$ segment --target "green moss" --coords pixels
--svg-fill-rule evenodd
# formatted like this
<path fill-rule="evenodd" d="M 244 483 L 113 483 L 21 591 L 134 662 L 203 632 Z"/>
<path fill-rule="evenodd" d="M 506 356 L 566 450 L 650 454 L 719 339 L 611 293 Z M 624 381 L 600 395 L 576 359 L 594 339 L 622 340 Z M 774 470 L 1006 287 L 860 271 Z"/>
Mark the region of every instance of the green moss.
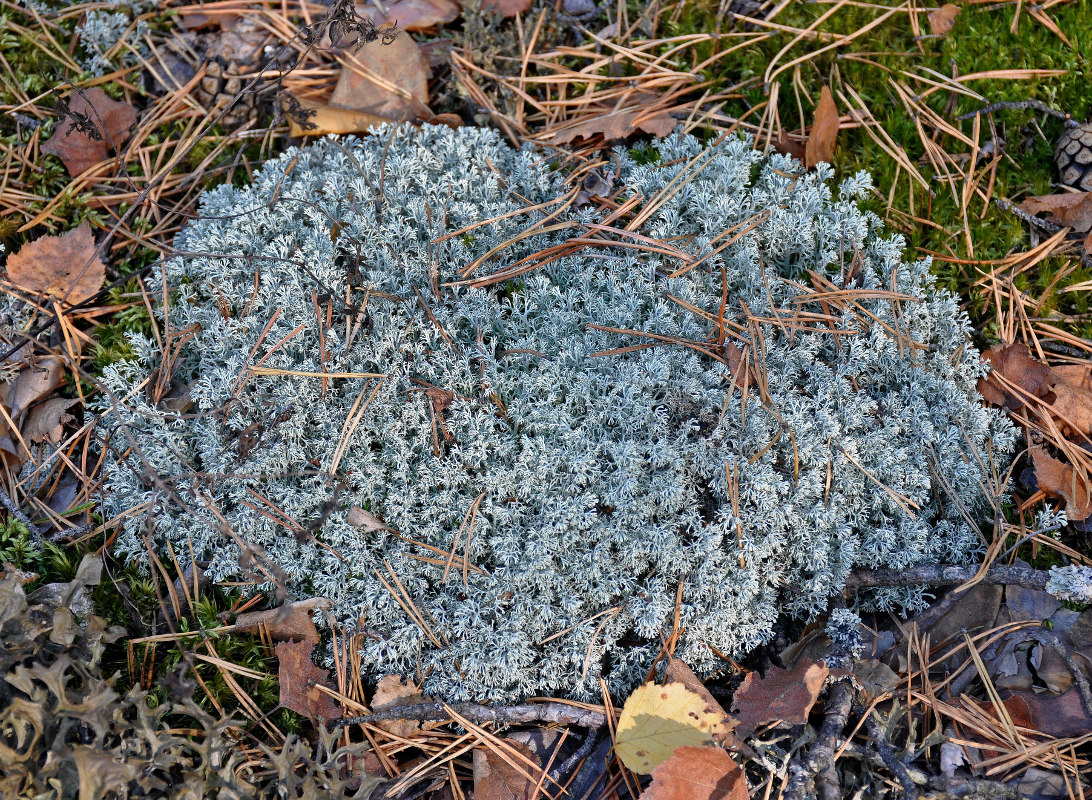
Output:
<path fill-rule="evenodd" d="M 791 131 L 809 123 L 823 83 L 856 89 L 891 138 L 902 145 L 934 191 L 933 198 L 902 169 L 892 200 L 893 213 L 887 214 L 887 200 L 898 171 L 895 160 L 860 128 L 841 131 L 833 164 L 843 175 L 864 169 L 873 175 L 877 190 L 870 207 L 901 230 L 912 248 L 950 258 L 990 260 L 1031 247 L 1026 225 L 1008 212 L 975 198 L 970 202 L 966 235 L 959 202 L 945 179 L 932 175 L 913 117 L 897 96 L 891 82 L 902 81 L 912 94 L 929 90 L 930 85 L 907 75 L 903 71 L 936 80 L 927 70 L 943 75 L 976 73 L 998 70 L 1067 70 L 1063 75 L 1028 79 L 985 79 L 965 82 L 966 87 L 981 94 L 985 101 L 956 94 L 936 90 L 923 101 L 943 119 L 970 135 L 972 122 L 955 122 L 955 117 L 993 102 L 1037 99 L 1081 119 L 1092 113 L 1087 93 L 1092 71 L 1092 0 L 1079 0 L 1051 7 L 1049 13 L 1070 40 L 1072 48 L 1024 12 L 1015 33 L 1010 31 L 1014 9 L 964 6 L 949 34 L 915 41 L 907 13 L 900 11 L 844 48 L 832 49 L 800 65 L 799 84 L 804 120 L 797 107 L 792 69 L 780 74 L 779 118 Z M 992 196 L 1015 198 L 1052 192 L 1054 139 L 1062 130 L 1062 123 L 1032 110 L 1004 110 L 993 115 L 998 133 L 1007 143 Z M 770 37 L 723 58 L 701 77 L 714 81 L 711 94 L 750 79 L 758 79 L 743 90 L 743 99 L 726 103 L 724 114 L 739 116 L 770 97 L 761 80 L 777 53 L 794 39 L 794 33 L 775 32 Z M 1017 280 L 1019 288 L 1036 293 L 1047 292 L 1041 316 L 1053 311 L 1069 316 L 1086 313 L 1087 297 L 1063 290 L 1087 278 L 1087 270 L 1077 270 L 1055 281 L 1065 259 L 1052 259 Z M 938 260 L 933 269 L 944 286 L 964 296 L 975 322 L 986 325 L 996 310 L 975 283 L 980 276 L 972 267 Z M 675 23 L 665 20 L 664 36 L 715 31 L 718 1 L 701 0 L 687 4 Z M 845 35 L 861 29 L 880 15 L 883 9 L 846 6 L 822 23 L 817 30 Z M 782 25 L 806 29 L 831 8 L 830 3 L 790 3 L 775 20 Z M 801 40 L 778 57 L 778 66 L 820 49 L 822 44 Z M 1070 320 L 1059 325 L 1084 337 L 1092 333 L 1092 326 L 1083 320 Z M 938 143 L 952 154 L 970 152 L 963 143 L 944 136 Z M 993 135 L 984 117 L 979 142 L 984 143 Z M 695 49 L 699 60 L 712 54 L 712 43 Z M 931 221 L 932 225 L 901 221 L 908 214 Z M 930 32 L 925 14 L 919 16 L 923 34 Z M 962 192 L 962 180 L 956 177 L 956 191 Z M 973 253 L 967 251 L 967 237 L 973 244 Z M 855 53 L 868 60 L 845 58 Z M 839 101 L 842 114 L 849 110 Z"/>

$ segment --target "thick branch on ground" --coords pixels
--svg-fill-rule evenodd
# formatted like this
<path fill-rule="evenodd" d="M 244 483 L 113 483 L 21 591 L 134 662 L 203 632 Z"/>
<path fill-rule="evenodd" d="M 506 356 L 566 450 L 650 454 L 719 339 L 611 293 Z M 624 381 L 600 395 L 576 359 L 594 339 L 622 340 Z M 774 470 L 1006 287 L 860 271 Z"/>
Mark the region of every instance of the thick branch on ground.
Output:
<path fill-rule="evenodd" d="M 917 800 L 920 796 L 919 791 L 905 765 L 898 759 L 886 737 L 884 730 L 873 715 L 869 714 L 866 720 L 866 727 L 876 746 L 881 759 L 886 766 L 894 773 L 904 791 L 904 800 Z"/>
<path fill-rule="evenodd" d="M 928 565 L 899 570 L 861 570 L 848 575 L 845 586 L 849 592 L 869 588 L 926 585 L 937 587 L 961 585 L 975 578 L 981 565 Z M 992 566 L 978 583 L 990 585 L 1012 585 L 1044 591 L 1049 578 L 1048 571 L 1012 566 Z"/>
<path fill-rule="evenodd" d="M 605 715 L 601 712 L 562 703 L 549 703 L 494 707 L 470 703 L 447 705 L 439 703 L 423 703 L 395 707 L 381 710 L 369 715 L 342 719 L 337 721 L 337 725 L 342 727 L 358 724 L 368 724 L 387 720 L 444 721 L 452 719 L 451 711 L 477 724 L 489 722 L 497 724 L 558 724 L 592 729 L 599 728 L 606 724 Z"/>
<path fill-rule="evenodd" d="M 841 794 L 839 783 L 834 766 L 834 758 L 838 737 L 845 728 L 854 697 L 852 683 L 849 679 L 839 681 L 831 688 L 823 721 L 816 739 L 802 759 L 794 758 L 788 768 L 788 778 L 782 794 L 783 800 L 803 800 L 811 784 L 816 783 L 819 797 L 825 800 L 840 800 Z"/>

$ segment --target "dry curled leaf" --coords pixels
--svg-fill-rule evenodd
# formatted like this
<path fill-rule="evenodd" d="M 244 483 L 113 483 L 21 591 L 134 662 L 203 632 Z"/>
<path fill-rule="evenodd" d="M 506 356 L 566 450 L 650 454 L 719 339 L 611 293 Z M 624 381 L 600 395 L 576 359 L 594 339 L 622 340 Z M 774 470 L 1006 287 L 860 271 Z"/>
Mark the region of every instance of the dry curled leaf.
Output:
<path fill-rule="evenodd" d="M 330 678 L 328 671 L 320 668 L 311 661 L 312 643 L 308 641 L 293 642 L 281 641 L 276 646 L 280 692 L 280 702 L 282 706 L 314 720 L 330 721 L 341 718 L 343 714 L 341 705 L 327 693 L 322 691 L 318 686 L 329 686 Z"/>
<path fill-rule="evenodd" d="M 372 3 L 358 3 L 356 9 L 361 16 L 368 19 L 377 26 L 388 22 L 405 31 L 421 31 L 451 22 L 459 16 L 459 7 L 451 0 L 398 0 L 385 5 L 386 17 Z"/>
<path fill-rule="evenodd" d="M 483 10 L 491 10 L 505 17 L 513 17 L 528 10 L 531 5 L 531 0 L 483 0 L 481 6 Z"/>
<path fill-rule="evenodd" d="M 89 224 L 85 220 L 80 226 L 61 235 L 46 235 L 27 243 L 16 253 L 9 256 L 7 262 L 7 274 L 12 283 L 25 290 L 40 295 L 47 295 L 74 305 L 94 297 L 105 281 L 105 266 L 98 256 Z"/>
<path fill-rule="evenodd" d="M 681 683 L 661 685 L 651 683 L 638 687 L 625 702 L 616 730 L 614 750 L 628 769 L 647 775 L 657 766 L 671 757 L 677 748 L 685 746 L 702 746 L 724 736 L 729 729 L 724 714 L 709 708 L 706 698 Z"/>
<path fill-rule="evenodd" d="M 347 520 L 348 524 L 369 533 L 381 530 L 390 530 L 374 514 L 360 507 L 355 506 L 350 508 L 347 514 Z"/>
<path fill-rule="evenodd" d="M 433 114 L 428 109 L 428 67 L 418 45 L 409 35 L 402 33 L 395 36 L 389 44 L 370 43 L 345 52 L 340 76 L 330 100 L 330 106 L 358 111 L 397 121 L 431 118 Z"/>
<path fill-rule="evenodd" d="M 1087 233 L 1092 230 L 1092 191 L 1081 194 L 1068 193 L 1063 196 L 1061 203 L 1051 213 L 1060 224 L 1073 228 L 1077 233 Z"/>
<path fill-rule="evenodd" d="M 1037 396 L 1043 383 L 1051 373 L 1050 367 L 1032 356 L 1027 344 L 998 344 L 991 347 L 982 357 L 992 366 L 990 374 L 978 381 L 978 390 L 987 402 L 1013 410 L 1017 410 L 1026 404 L 1028 396 Z"/>
<path fill-rule="evenodd" d="M 639 132 L 643 132 L 661 138 L 670 134 L 678 122 L 665 111 L 650 114 L 644 109 L 629 109 L 595 114 L 573 125 L 558 130 L 551 138 L 552 143 L 558 145 L 571 143 L 578 139 L 591 139 L 601 135 L 607 141 L 623 140 Z"/>
<path fill-rule="evenodd" d="M 95 87 L 77 92 L 69 98 L 69 108 L 73 115 L 63 117 L 58 123 L 51 137 L 41 146 L 42 152 L 57 156 L 64 164 L 70 176 L 75 177 L 105 160 L 110 150 L 118 148 L 129 138 L 130 130 L 137 120 L 137 111 L 127 103 L 111 100 L 101 88 Z M 79 130 L 76 121 L 76 115 L 87 120 L 97 132 L 97 136 Z"/>
<path fill-rule="evenodd" d="M 257 632 L 263 627 L 267 628 L 270 637 L 276 640 L 301 640 L 316 645 L 320 640 L 318 632 L 311 615 L 316 611 L 330 608 L 330 601 L 325 598 L 310 598 L 271 609 L 241 614 L 236 618 L 234 628 L 238 632 Z"/>
<path fill-rule="evenodd" d="M 1070 228 L 1076 233 L 1084 237 L 1083 245 L 1087 253 L 1092 251 L 1092 192 L 1076 193 L 1063 192 L 1052 195 L 1028 197 L 1018 207 L 1029 214 L 1049 213 L 1054 222 Z"/>
<path fill-rule="evenodd" d="M 336 135 L 364 132 L 370 128 L 388 122 L 387 118 L 378 115 L 346 108 L 324 105 L 305 99 L 293 99 L 293 110 L 286 109 L 290 135 L 294 137 Z"/>
<path fill-rule="evenodd" d="M 31 410 L 25 424 L 21 426 L 21 434 L 25 440 L 35 443 L 47 441 L 57 444 L 63 439 L 63 426 L 74 418 L 67 412 L 68 408 L 80 401 L 78 399 L 58 398 L 53 398 L 40 404 Z"/>
<path fill-rule="evenodd" d="M 536 771 L 510 752 L 505 752 L 506 759 L 497 751 L 480 747 L 474 750 L 473 759 L 474 785 L 473 800 L 531 800 L 535 792 L 537 781 Z M 506 747 L 518 752 L 533 763 L 537 763 L 533 753 L 526 745 L 511 739 L 503 739 Z"/>
<path fill-rule="evenodd" d="M 959 6 L 952 3 L 948 3 L 938 8 L 930 11 L 927 16 L 932 35 L 944 35 L 951 31 L 954 26 L 955 17 L 962 11 Z"/>
<path fill-rule="evenodd" d="M 1080 521 L 1092 516 L 1092 499 L 1087 481 L 1077 474 L 1073 467 L 1049 456 L 1041 447 L 1035 447 L 1030 450 L 1039 489 L 1050 496 L 1065 499 L 1067 503 L 1066 512 L 1069 521 Z"/>
<path fill-rule="evenodd" d="M 425 699 L 417 685 L 407 679 L 404 683 L 399 675 L 386 675 L 378 682 L 371 706 L 373 711 L 388 710 L 401 706 L 424 702 Z M 378 727 L 402 738 L 409 738 L 420 729 L 420 723 L 408 720 L 385 720 L 375 723 Z"/>
<path fill-rule="evenodd" d="M 811 709 L 819 695 L 829 672 L 826 666 L 807 659 L 803 659 L 790 669 L 769 668 L 765 676 L 760 677 L 754 672 L 749 673 L 737 690 L 733 699 L 732 716 L 739 722 L 735 733 L 741 739 L 750 736 L 758 726 L 771 722 L 781 721 L 793 724 L 801 724 L 806 722 Z"/>
<path fill-rule="evenodd" d="M 805 165 L 809 170 L 821 162 L 832 163 L 839 127 L 839 113 L 829 87 L 823 86 L 819 102 L 816 107 L 805 150 Z"/>
<path fill-rule="evenodd" d="M 1054 384 L 1044 399 L 1050 403 L 1051 413 L 1055 416 L 1064 435 L 1073 436 L 1078 433 L 1087 436 L 1092 433 L 1092 391 L 1076 387 L 1061 381 Z"/>
<path fill-rule="evenodd" d="M 20 371 L 14 382 L 7 390 L 3 399 L 9 410 L 9 414 L 13 419 L 17 418 L 34 403 L 50 394 L 60 385 L 63 373 L 63 364 L 61 359 L 52 356 L 26 366 Z"/>
<path fill-rule="evenodd" d="M 748 800 L 749 796 L 746 780 L 741 769 L 724 749 L 717 747 L 699 747 L 685 746 L 677 749 L 671 757 L 656 767 L 652 773 L 653 783 L 640 795 L 640 800 Z"/>

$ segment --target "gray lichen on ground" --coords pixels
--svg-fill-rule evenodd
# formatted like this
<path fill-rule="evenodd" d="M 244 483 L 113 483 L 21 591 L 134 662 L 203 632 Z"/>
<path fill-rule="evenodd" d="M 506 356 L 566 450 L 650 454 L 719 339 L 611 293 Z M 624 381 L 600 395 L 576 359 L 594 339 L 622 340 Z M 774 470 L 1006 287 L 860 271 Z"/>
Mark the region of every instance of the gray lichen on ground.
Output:
<path fill-rule="evenodd" d="M 701 671 L 750 650 L 771 636 L 778 615 L 820 612 L 854 566 L 890 567 L 969 560 L 982 546 L 975 529 L 1014 443 L 1009 423 L 980 405 L 974 384 L 984 371 L 955 298 L 933 286 L 926 262 L 904 263 L 900 237 L 884 237 L 879 220 L 856 206 L 868 177 L 856 176 L 832 191 L 828 167 L 806 174 L 784 156 L 761 157 L 745 139 L 729 139 L 709 149 L 686 135 L 658 142 L 656 163 L 640 164 L 619 148 L 620 203 L 637 194 L 662 201 L 632 233 L 663 241 L 705 261 L 681 276 L 664 277 L 686 263 L 630 235 L 615 238 L 630 245 L 578 249 L 510 281 L 478 288 L 458 284 L 461 269 L 505 243 L 470 276 L 479 279 L 580 235 L 603 214 L 587 208 L 550 217 L 567 191 L 562 173 L 531 148 L 514 152 L 489 130 L 424 127 L 293 149 L 262 167 L 248 188 L 221 187 L 204 195 L 201 218 L 183 231 L 165 273 L 172 295 L 168 314 L 159 309 L 160 337 L 134 337 L 138 359 L 106 370 L 114 407 L 102 422 L 111 442 L 103 496 L 108 515 L 124 514 L 116 550 L 140 559 L 150 545 L 210 561 L 211 577 L 224 581 L 265 569 L 298 593 L 328 596 L 341 620 L 364 630 L 364 661 L 375 673 L 423 675 L 426 690 L 449 699 L 505 699 L 533 694 L 598 695 L 600 674 L 619 690 L 641 679 L 677 611 L 683 632 L 676 654 Z M 754 366 L 735 369 L 679 341 L 714 342 L 721 315 L 729 338 Z M 922 592 L 893 590 L 873 596 L 882 607 L 919 607 Z M 192 382 L 186 413 L 159 395 Z M 843 291 L 822 303 L 807 297 L 822 279 Z M 383 375 L 323 378 L 321 372 Z M 654 333 L 659 339 L 591 327 Z"/>

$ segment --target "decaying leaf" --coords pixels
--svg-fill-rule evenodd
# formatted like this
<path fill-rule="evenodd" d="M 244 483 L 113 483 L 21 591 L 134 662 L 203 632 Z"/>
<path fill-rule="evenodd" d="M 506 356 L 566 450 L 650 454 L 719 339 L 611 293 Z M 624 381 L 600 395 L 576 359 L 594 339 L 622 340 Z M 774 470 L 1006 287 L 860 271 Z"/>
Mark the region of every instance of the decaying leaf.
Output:
<path fill-rule="evenodd" d="M 482 5 L 482 10 L 491 10 L 505 17 L 513 17 L 528 10 L 531 5 L 531 0 L 483 0 Z"/>
<path fill-rule="evenodd" d="M 431 117 L 432 113 L 428 109 L 428 67 L 416 42 L 407 34 L 398 34 L 389 45 L 370 43 L 345 52 L 340 76 L 330 100 L 330 106 L 368 113 L 390 120 L 404 121 Z"/>
<path fill-rule="evenodd" d="M 1062 380 L 1053 384 L 1046 398 L 1051 405 L 1051 412 L 1057 419 L 1063 435 L 1072 436 L 1078 432 L 1087 436 L 1092 433 L 1092 391 L 1075 387 Z"/>
<path fill-rule="evenodd" d="M 727 734 L 728 726 L 723 713 L 709 709 L 706 699 L 680 682 L 663 685 L 648 683 L 634 691 L 626 701 L 616 729 L 615 752 L 629 769 L 646 775 L 671 756 L 677 748 L 685 746 L 701 746 Z"/>
<path fill-rule="evenodd" d="M 68 408 L 78 403 L 79 399 L 57 398 L 52 398 L 32 409 L 25 424 L 21 426 L 21 434 L 25 440 L 35 443 L 47 441 L 57 444 L 63 439 L 63 426 L 74 418 L 67 412 Z"/>
<path fill-rule="evenodd" d="M 792 724 L 806 723 L 810 711 L 822 689 L 829 672 L 826 665 L 803 659 L 790 669 L 770 668 L 764 677 L 760 677 L 754 672 L 749 673 L 737 690 L 733 699 L 732 716 L 739 722 L 735 732 L 740 739 L 750 737 L 758 726 L 769 722 L 782 721 Z"/>
<path fill-rule="evenodd" d="M 370 128 L 388 122 L 387 118 L 370 113 L 320 104 L 306 99 L 293 99 L 293 108 L 286 113 L 289 125 L 289 132 L 292 137 L 335 135 L 364 132 Z"/>
<path fill-rule="evenodd" d="M 955 17 L 962 11 L 958 5 L 952 3 L 948 3 L 938 8 L 929 12 L 927 16 L 932 35 L 943 35 L 948 33 L 954 26 Z"/>
<path fill-rule="evenodd" d="M 75 177 L 106 159 L 110 148 L 118 148 L 129 138 L 130 130 L 137 120 L 137 111 L 127 103 L 111 100 L 101 88 L 94 87 L 76 93 L 69 98 L 69 109 L 72 113 L 59 121 L 51 137 L 42 146 L 42 151 L 60 158 L 71 176 Z M 76 120 L 82 118 L 97 131 L 97 135 L 81 131 Z"/>
<path fill-rule="evenodd" d="M 426 701 L 418 686 L 408 679 L 404 681 L 399 675 L 388 675 L 379 680 L 371 705 L 373 711 L 388 710 L 400 706 L 423 702 Z M 407 720 L 385 720 L 375 723 L 378 727 L 402 738 L 408 738 L 421 729 L 419 722 Z"/>
<path fill-rule="evenodd" d="M 5 402 L 9 410 L 9 415 L 14 419 L 22 415 L 24 411 L 36 402 L 52 393 L 60 384 L 63 373 L 63 363 L 58 357 L 48 357 L 36 363 L 29 364 L 21 370 L 7 394 Z"/>
<path fill-rule="evenodd" d="M 1017 410 L 1026 404 L 1028 395 L 1037 396 L 1043 383 L 1050 374 L 1051 368 L 1046 364 L 1034 358 L 1027 344 L 995 344 L 983 355 L 983 359 L 991 364 L 990 374 L 978 381 L 978 390 L 987 402 L 1013 410 Z M 1021 392 L 1011 388 L 1008 383 L 1020 388 Z"/>
<path fill-rule="evenodd" d="M 1077 475 L 1073 467 L 1051 457 L 1041 447 L 1035 447 L 1030 451 L 1039 488 L 1049 496 L 1063 498 L 1067 501 L 1066 513 L 1069 520 L 1074 521 L 1086 520 L 1092 513 L 1092 500 L 1087 482 Z"/>
<path fill-rule="evenodd" d="M 853 674 L 862 687 L 862 696 L 866 704 L 870 704 L 879 696 L 899 685 L 902 680 L 898 674 L 883 662 L 875 659 L 856 661 L 853 667 Z"/>
<path fill-rule="evenodd" d="M 1077 193 L 1063 192 L 1051 195 L 1029 197 L 1020 204 L 1019 209 L 1031 214 L 1049 213 L 1055 223 L 1071 228 L 1076 233 L 1085 237 L 1083 244 L 1086 252 L 1092 252 L 1092 192 Z"/>
<path fill-rule="evenodd" d="M 330 680 L 329 673 L 315 665 L 311 660 L 313 643 L 309 641 L 292 642 L 283 641 L 276 644 L 276 653 L 279 663 L 280 705 L 314 720 L 330 721 L 341 718 L 343 714 L 341 705 L 328 694 L 320 690 L 317 686 L 329 686 Z"/>
<path fill-rule="evenodd" d="M 45 295 L 76 305 L 94 296 L 105 280 L 105 266 L 98 256 L 89 224 L 85 220 L 80 226 L 61 235 L 46 235 L 27 243 L 7 259 L 7 271 L 9 279 L 20 288 L 36 294 Z"/>
<path fill-rule="evenodd" d="M 701 747 L 686 746 L 677 748 L 672 757 L 656 767 L 652 773 L 653 783 L 640 795 L 640 800 L 748 800 L 749 796 L 746 780 L 741 769 L 723 748 L 709 746 Z"/>
<path fill-rule="evenodd" d="M 1092 391 L 1092 364 L 1078 364 L 1056 365 L 1050 368 L 1050 382 L 1052 386 L 1058 383 L 1063 382 L 1074 388 Z"/>
<path fill-rule="evenodd" d="M 1029 691 L 1013 691 L 1004 701 L 1004 705 L 1013 717 L 1020 720 L 1019 724 L 1032 728 L 1050 736 L 1061 738 L 1086 735 L 1092 728 L 1092 713 L 1085 709 L 1079 690 L 1075 687 L 1060 695 L 1042 694 Z"/>
<path fill-rule="evenodd" d="M 398 0 L 386 4 L 386 17 L 371 3 L 358 3 L 356 8 L 360 15 L 370 20 L 377 26 L 388 22 L 405 31 L 420 31 L 449 23 L 458 17 L 460 12 L 459 7 L 451 0 Z"/>
<path fill-rule="evenodd" d="M 790 156 L 803 163 L 806 157 L 806 141 L 802 141 L 790 137 L 785 131 L 781 131 L 777 140 L 773 142 L 773 149 L 777 152 Z"/>
<path fill-rule="evenodd" d="M 824 85 L 822 89 L 820 99 L 816 107 L 805 150 L 805 165 L 809 170 L 821 162 L 832 163 L 839 127 L 839 113 L 829 87 Z"/>
<path fill-rule="evenodd" d="M 626 139 L 640 131 L 661 138 L 670 134 L 678 122 L 666 111 L 657 112 L 650 114 L 640 108 L 600 113 L 585 119 L 577 124 L 560 129 L 552 136 L 551 142 L 558 145 L 571 143 L 579 139 L 591 139 L 601 135 L 608 142 Z"/>
<path fill-rule="evenodd" d="M 537 780 L 529 780 L 535 773 L 534 769 L 510 753 L 506 752 L 507 760 L 498 753 L 491 749 L 480 747 L 473 752 L 474 789 L 473 796 L 474 800 L 531 800 L 535 792 Z M 504 739 L 505 745 L 518 752 L 533 763 L 537 763 L 533 753 L 525 744 L 509 739 Z"/>
<path fill-rule="evenodd" d="M 355 506 L 349 509 L 346 520 L 348 524 L 369 533 L 381 530 L 389 530 L 389 528 L 371 512 L 359 507 Z"/>
<path fill-rule="evenodd" d="M 256 633 L 263 627 L 267 629 L 271 638 L 275 640 L 301 640 L 314 645 L 320 641 L 319 633 L 312 619 L 312 614 L 316 611 L 330 608 L 330 602 L 325 598 L 309 598 L 271 609 L 241 614 L 236 618 L 234 628 L 238 632 L 247 632 Z"/>

